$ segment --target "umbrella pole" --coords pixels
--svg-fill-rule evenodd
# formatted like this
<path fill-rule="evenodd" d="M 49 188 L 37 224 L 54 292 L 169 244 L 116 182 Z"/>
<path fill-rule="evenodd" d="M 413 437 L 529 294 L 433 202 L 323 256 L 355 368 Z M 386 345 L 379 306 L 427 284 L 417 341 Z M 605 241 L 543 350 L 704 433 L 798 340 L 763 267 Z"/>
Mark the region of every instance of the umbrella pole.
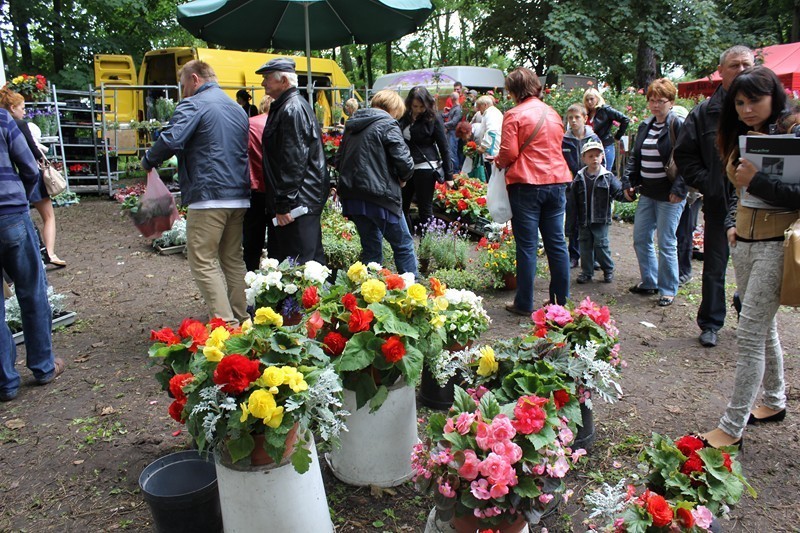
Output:
<path fill-rule="evenodd" d="M 306 47 L 307 69 L 307 92 L 309 103 L 313 106 L 314 105 L 313 92 L 311 65 L 310 33 L 309 12 L 309 6 L 310 2 L 304 2 L 304 7 Z"/>

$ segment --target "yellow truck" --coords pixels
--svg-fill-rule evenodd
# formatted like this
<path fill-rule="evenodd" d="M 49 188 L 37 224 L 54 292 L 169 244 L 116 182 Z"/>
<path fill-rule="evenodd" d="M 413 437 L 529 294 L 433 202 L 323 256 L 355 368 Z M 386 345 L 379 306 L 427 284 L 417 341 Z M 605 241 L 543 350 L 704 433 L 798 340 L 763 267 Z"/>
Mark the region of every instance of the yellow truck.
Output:
<path fill-rule="evenodd" d="M 220 86 L 234 99 L 237 89 L 255 87 L 254 103 L 258 103 L 264 93 L 261 88 L 262 76 L 255 74 L 256 69 L 271 59 L 284 55 L 188 47 L 174 47 L 150 51 L 145 54 L 138 75 L 131 56 L 98 54 L 94 58 L 95 86 L 99 89 L 103 84 L 107 86 L 166 86 L 178 84 L 178 71 L 187 62 L 197 59 L 207 62 L 216 72 Z M 343 100 L 350 96 L 341 89 L 351 87 L 349 80 L 336 62 L 329 59 L 311 58 L 311 67 L 315 99 L 324 114 L 323 126 L 330 126 L 334 116 L 331 107 L 336 105 L 340 110 Z M 118 90 L 108 89 L 103 92 L 113 120 L 120 123 L 145 120 L 145 90 Z M 304 90 L 306 83 L 306 58 L 302 56 L 292 56 L 297 65 L 300 89 Z M 168 91 L 168 96 L 176 100 L 178 95 Z M 335 90 L 323 90 L 326 86 Z"/>

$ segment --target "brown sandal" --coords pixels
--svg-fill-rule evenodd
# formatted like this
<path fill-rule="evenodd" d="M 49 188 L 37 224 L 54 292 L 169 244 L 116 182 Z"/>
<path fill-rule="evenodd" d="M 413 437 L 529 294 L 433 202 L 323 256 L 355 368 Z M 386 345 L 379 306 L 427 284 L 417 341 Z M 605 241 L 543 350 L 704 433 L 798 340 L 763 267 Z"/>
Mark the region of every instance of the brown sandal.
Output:
<path fill-rule="evenodd" d="M 38 379 L 36 383 L 39 385 L 46 385 L 50 383 L 63 373 L 67 366 L 64 360 L 56 356 L 54 363 L 55 368 L 53 373 L 45 379 L 39 380 Z"/>

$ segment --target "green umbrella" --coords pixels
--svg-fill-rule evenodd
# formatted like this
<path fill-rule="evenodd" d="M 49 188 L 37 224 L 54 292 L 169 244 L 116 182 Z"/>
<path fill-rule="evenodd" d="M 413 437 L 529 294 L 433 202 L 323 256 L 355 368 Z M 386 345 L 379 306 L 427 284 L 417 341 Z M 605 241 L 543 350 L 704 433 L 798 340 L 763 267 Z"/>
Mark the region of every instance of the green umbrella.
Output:
<path fill-rule="evenodd" d="M 308 95 L 312 95 L 310 57 L 311 49 L 326 49 L 353 43 L 366 44 L 389 41 L 415 31 L 426 19 L 432 11 L 431 0 L 195 0 L 178 7 L 178 22 L 197 38 L 236 49 L 276 48 L 297 50 L 305 48 L 308 65 Z"/>

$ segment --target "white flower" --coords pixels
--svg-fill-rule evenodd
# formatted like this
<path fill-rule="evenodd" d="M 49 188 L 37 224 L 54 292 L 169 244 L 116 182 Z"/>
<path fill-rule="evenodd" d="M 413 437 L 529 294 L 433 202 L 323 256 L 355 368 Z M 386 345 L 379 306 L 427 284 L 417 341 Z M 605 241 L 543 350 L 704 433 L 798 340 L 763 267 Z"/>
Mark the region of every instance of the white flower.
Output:
<path fill-rule="evenodd" d="M 245 276 L 245 282 L 248 286 L 252 286 L 253 282 L 257 279 L 258 274 L 254 272 L 250 271 L 248 271 Z"/>
<path fill-rule="evenodd" d="M 462 303 L 462 297 L 463 299 L 462 291 L 454 289 L 447 288 L 445 292 L 445 297 L 450 305 L 458 305 Z"/>
<path fill-rule="evenodd" d="M 245 289 L 246 301 L 248 306 L 255 306 L 255 297 L 259 294 L 260 290 L 249 287 Z"/>
<path fill-rule="evenodd" d="M 295 284 L 292 283 L 285 285 L 284 289 L 283 289 L 285 293 L 290 294 L 294 294 L 298 291 L 298 287 Z"/>
<path fill-rule="evenodd" d="M 274 271 L 269 273 L 265 276 L 265 280 L 264 282 L 266 286 L 275 286 L 282 289 L 281 277 L 282 279 L 282 273 L 279 271 Z"/>
<path fill-rule="evenodd" d="M 273 270 L 278 268 L 279 262 L 275 259 L 266 257 L 261 260 L 260 269 L 263 270 Z"/>
<path fill-rule="evenodd" d="M 315 261 L 308 261 L 305 265 L 303 277 L 307 280 L 317 284 L 323 284 L 331 273 L 330 269 Z"/>
<path fill-rule="evenodd" d="M 368 269 L 374 272 L 376 272 L 382 269 L 382 265 L 376 262 L 369 262 L 367 266 Z"/>
<path fill-rule="evenodd" d="M 400 276 L 403 280 L 405 284 L 405 288 L 407 288 L 414 284 L 416 281 L 414 274 L 411 272 L 407 272 L 405 273 L 400 275 Z"/>

